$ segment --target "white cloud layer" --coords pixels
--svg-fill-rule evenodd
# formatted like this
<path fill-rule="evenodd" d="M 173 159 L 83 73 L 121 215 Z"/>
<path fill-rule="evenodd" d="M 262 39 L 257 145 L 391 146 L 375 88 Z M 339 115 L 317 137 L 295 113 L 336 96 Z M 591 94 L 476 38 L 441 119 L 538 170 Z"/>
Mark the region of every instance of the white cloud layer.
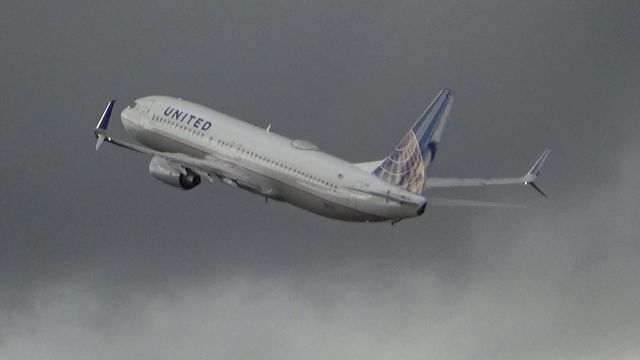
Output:
<path fill-rule="evenodd" d="M 637 157 L 640 147 L 634 144 L 617 165 L 617 179 L 609 186 L 572 203 L 560 204 L 551 200 L 532 210 L 535 217 L 517 224 L 503 224 L 500 211 L 479 217 L 473 225 L 469 268 L 461 281 L 450 281 L 425 269 L 398 268 L 392 275 L 377 274 L 371 263 L 354 264 L 304 278 L 284 275 L 265 277 L 238 274 L 224 279 L 208 280 L 179 290 L 152 293 L 132 291 L 117 305 L 105 300 L 82 281 L 45 285 L 31 295 L 31 302 L 19 310 L 0 314 L 0 359 L 104 359 L 125 358 L 148 359 L 420 359 L 429 358 L 466 359 L 637 359 L 640 355 L 640 273 L 637 216 L 640 206 L 634 191 L 640 172 Z"/>

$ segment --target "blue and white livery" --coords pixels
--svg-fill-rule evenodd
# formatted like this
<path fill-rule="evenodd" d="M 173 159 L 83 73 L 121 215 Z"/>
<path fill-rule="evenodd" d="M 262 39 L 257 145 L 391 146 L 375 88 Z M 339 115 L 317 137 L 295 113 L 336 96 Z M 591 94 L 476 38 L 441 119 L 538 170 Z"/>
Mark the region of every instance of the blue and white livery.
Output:
<path fill-rule="evenodd" d="M 451 90 L 443 89 L 411 128 L 392 152 L 374 169 L 373 174 L 386 181 L 416 194 L 422 194 L 426 173 L 435 157 L 438 144 L 455 96 Z"/>

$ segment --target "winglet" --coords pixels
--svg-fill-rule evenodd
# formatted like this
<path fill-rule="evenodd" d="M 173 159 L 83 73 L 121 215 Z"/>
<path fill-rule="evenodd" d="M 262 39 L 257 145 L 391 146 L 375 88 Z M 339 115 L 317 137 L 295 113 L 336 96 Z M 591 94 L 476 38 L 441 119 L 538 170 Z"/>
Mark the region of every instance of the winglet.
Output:
<path fill-rule="evenodd" d="M 108 103 L 105 109 L 96 126 L 94 133 L 97 136 L 96 149 L 97 151 L 100 146 L 106 137 L 106 132 L 112 111 L 114 104 L 116 100 L 112 100 L 108 102 Z"/>
<path fill-rule="evenodd" d="M 529 182 L 525 184 L 532 186 L 532 188 L 542 195 L 542 196 L 546 198 L 548 196 L 533 182 Z"/>
<path fill-rule="evenodd" d="M 547 148 L 542 154 L 529 171 L 524 177 L 525 185 L 531 185 L 531 187 L 542 195 L 542 196 L 547 197 L 547 196 L 534 182 L 539 175 L 543 166 L 549 155 L 551 150 L 550 148 Z"/>

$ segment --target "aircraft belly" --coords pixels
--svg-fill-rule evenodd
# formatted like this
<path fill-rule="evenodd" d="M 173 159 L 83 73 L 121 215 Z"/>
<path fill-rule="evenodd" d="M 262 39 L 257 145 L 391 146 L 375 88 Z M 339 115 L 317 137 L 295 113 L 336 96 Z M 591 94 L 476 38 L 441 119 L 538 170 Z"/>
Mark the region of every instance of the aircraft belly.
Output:
<path fill-rule="evenodd" d="M 295 206 L 326 217 L 345 221 L 364 222 L 369 221 L 373 222 L 386 221 L 389 219 L 374 213 L 367 213 L 350 207 L 346 197 L 342 197 L 338 194 L 330 195 L 326 193 L 307 188 L 298 188 L 278 181 L 275 187 L 275 191 L 280 195 L 280 199 Z"/>
<path fill-rule="evenodd" d="M 349 207 L 364 213 L 374 214 L 387 219 L 396 219 L 413 217 L 418 215 L 418 205 L 414 205 L 410 203 L 402 203 L 359 191 L 348 190 Z"/>
<path fill-rule="evenodd" d="M 418 216 L 418 206 L 411 204 L 402 204 L 395 202 L 388 202 L 379 198 L 379 201 L 374 203 L 373 201 L 358 201 L 356 207 L 358 210 L 369 213 L 369 212 L 373 212 L 388 219 L 403 219 Z"/>

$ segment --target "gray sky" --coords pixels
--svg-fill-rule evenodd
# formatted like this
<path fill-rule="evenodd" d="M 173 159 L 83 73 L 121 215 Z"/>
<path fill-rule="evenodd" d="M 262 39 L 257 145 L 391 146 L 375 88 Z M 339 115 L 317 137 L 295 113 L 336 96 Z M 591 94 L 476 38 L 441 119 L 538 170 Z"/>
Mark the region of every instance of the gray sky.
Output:
<path fill-rule="evenodd" d="M 640 126 L 636 116 L 640 111 L 640 5 L 635 1 L 457 1 L 453 2 L 309 1 L 186 1 L 178 3 L 4 2 L 0 15 L 1 83 L 0 159 L 4 173 L 0 204 L 0 359 L 220 358 L 225 359 L 414 359 L 435 358 L 458 359 L 628 359 L 640 357 L 640 240 L 637 216 L 640 212 Z M 118 110 L 135 98 L 158 93 L 186 98 L 292 137 L 309 138 L 329 152 L 357 162 L 384 157 L 441 87 L 455 88 L 457 97 L 433 171 L 434 176 L 508 176 L 522 174 L 547 145 L 555 149 L 538 183 L 551 197 L 545 200 L 523 187 L 436 193 L 445 196 L 528 203 L 522 211 L 430 208 L 425 216 L 392 226 L 335 222 L 220 185 L 206 185 L 189 192 L 178 191 L 149 177 L 147 157 L 107 146 L 95 153 L 92 130 L 107 99 L 119 98 Z M 114 136 L 127 137 L 118 120 L 111 125 Z"/>

